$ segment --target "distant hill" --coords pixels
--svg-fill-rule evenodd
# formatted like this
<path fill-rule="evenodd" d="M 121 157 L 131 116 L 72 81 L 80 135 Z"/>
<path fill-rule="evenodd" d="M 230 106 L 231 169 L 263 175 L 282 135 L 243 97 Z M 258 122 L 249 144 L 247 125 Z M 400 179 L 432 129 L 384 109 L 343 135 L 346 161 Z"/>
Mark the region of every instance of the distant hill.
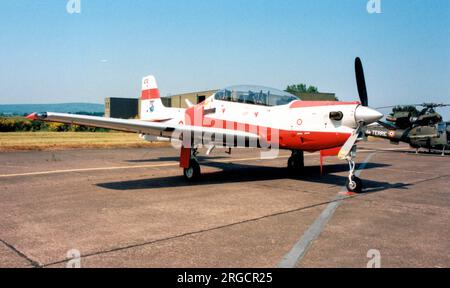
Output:
<path fill-rule="evenodd" d="M 0 114 L 7 115 L 22 115 L 31 113 L 36 112 L 48 112 L 71 113 L 85 112 L 88 113 L 104 113 L 104 104 L 84 103 L 63 103 L 61 104 L 28 104 L 6 105 L 0 105 Z"/>

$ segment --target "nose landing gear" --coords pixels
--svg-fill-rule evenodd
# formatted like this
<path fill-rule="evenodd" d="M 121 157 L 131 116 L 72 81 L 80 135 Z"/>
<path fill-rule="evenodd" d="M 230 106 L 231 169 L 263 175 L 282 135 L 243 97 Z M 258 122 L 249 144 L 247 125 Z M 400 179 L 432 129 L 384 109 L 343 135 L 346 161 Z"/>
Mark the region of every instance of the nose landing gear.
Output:
<path fill-rule="evenodd" d="M 349 175 L 346 184 L 346 188 L 347 188 L 349 192 L 360 193 L 362 192 L 363 187 L 362 180 L 356 176 L 354 174 L 356 165 L 354 159 L 356 156 L 356 146 L 357 145 L 353 146 L 349 154 L 346 158 L 348 162 L 349 166 Z"/>

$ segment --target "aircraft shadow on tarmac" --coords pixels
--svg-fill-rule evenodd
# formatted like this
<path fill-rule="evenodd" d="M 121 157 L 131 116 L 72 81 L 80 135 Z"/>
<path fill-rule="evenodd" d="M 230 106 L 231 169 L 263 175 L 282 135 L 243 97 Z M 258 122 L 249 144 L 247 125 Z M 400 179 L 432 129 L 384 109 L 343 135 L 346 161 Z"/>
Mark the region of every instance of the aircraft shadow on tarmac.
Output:
<path fill-rule="evenodd" d="M 450 151 L 448 150 L 445 151 L 444 155 L 442 155 L 442 150 L 433 150 L 430 152 L 426 150 L 420 150 L 417 154 L 416 151 L 409 148 L 404 148 L 406 149 L 394 150 L 389 150 L 389 153 L 398 153 L 407 155 L 428 156 L 436 156 L 441 157 L 446 156 L 450 156 Z M 362 147 L 358 149 L 368 149 L 375 150 L 381 152 L 385 152 L 387 151 L 382 149 L 366 148 Z"/>
<path fill-rule="evenodd" d="M 430 152 L 428 151 L 419 151 L 419 153 L 417 153 L 414 151 L 408 151 L 404 153 L 410 155 L 425 156 L 435 156 L 439 157 L 450 156 L 450 151 L 445 151 L 444 155 L 442 155 L 442 151 L 435 150 Z"/>
<path fill-rule="evenodd" d="M 114 182 L 96 184 L 97 186 L 108 189 L 117 190 L 135 190 L 144 189 L 167 188 L 204 185 L 259 181 L 283 179 L 296 179 L 300 181 L 320 183 L 331 185 L 344 186 L 346 181 L 347 177 L 333 174 L 333 173 L 348 172 L 348 164 L 333 164 L 324 166 L 325 173 L 321 177 L 319 166 L 306 166 L 300 175 L 291 175 L 286 168 L 258 166 L 242 164 L 227 163 L 201 162 L 201 166 L 209 166 L 223 169 L 220 171 L 202 174 L 200 179 L 191 183 L 186 182 L 183 176 L 172 176 L 144 179 Z M 391 183 L 367 180 L 364 180 L 365 192 L 371 193 L 393 188 L 401 188 L 405 189 L 409 184 L 399 183 Z M 372 163 L 368 163 L 363 170 L 389 166 L 388 164 Z"/>
<path fill-rule="evenodd" d="M 128 160 L 125 162 L 136 163 L 144 163 L 149 162 L 147 163 L 156 162 L 160 162 L 164 161 L 177 162 L 179 161 L 179 156 L 170 156 L 166 157 L 161 157 L 150 159 L 138 159 Z M 210 160 L 216 160 L 221 159 L 228 158 L 230 157 L 216 156 L 207 156 L 209 157 L 203 156 L 198 156 L 199 161 Z"/>

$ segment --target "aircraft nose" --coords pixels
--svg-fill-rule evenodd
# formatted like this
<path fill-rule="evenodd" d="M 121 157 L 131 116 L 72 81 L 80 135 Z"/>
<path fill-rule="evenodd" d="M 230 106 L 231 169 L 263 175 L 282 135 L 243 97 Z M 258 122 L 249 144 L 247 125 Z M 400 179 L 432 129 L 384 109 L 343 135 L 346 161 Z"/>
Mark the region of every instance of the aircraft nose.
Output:
<path fill-rule="evenodd" d="M 368 124 L 370 124 L 379 120 L 383 117 L 383 114 L 373 109 L 364 106 L 360 106 L 356 109 L 355 114 L 355 118 L 357 122 L 363 122 L 367 125 Z"/>

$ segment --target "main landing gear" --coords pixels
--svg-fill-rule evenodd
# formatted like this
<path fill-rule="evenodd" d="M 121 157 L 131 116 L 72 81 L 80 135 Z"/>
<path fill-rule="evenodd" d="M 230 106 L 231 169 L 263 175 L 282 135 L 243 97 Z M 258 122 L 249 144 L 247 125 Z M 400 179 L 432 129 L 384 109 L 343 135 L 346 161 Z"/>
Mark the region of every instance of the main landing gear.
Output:
<path fill-rule="evenodd" d="M 349 175 L 346 184 L 346 188 L 347 188 L 349 192 L 360 193 L 362 192 L 363 187 L 362 180 L 356 176 L 354 174 L 356 165 L 354 159 L 356 155 L 356 146 L 353 146 L 353 147 L 346 159 L 348 161 L 349 165 Z"/>
<path fill-rule="evenodd" d="M 303 170 L 304 166 L 304 152 L 300 150 L 293 150 L 292 153 L 291 157 L 288 160 L 288 167 L 289 171 L 293 172 L 297 172 Z"/>
<path fill-rule="evenodd" d="M 200 166 L 197 159 L 197 153 L 198 155 L 197 149 L 189 149 L 189 160 L 188 165 L 183 165 L 188 167 L 183 167 L 183 172 L 184 178 L 188 181 L 194 181 L 198 179 L 200 177 L 201 173 Z M 182 163 L 183 162 L 183 153 L 182 151 L 181 162 Z"/>

